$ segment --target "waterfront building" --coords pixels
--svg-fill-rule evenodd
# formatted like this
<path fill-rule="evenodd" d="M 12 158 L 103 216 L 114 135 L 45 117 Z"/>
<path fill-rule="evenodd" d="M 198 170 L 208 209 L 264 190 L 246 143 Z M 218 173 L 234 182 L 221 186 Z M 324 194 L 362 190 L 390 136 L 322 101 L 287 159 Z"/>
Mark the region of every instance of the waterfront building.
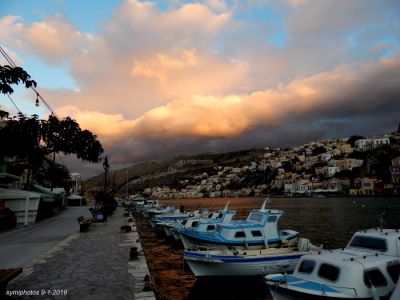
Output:
<path fill-rule="evenodd" d="M 374 195 L 375 193 L 375 184 L 378 180 L 374 178 L 363 177 L 365 178 L 356 178 L 354 181 L 354 185 L 355 186 L 350 189 L 350 195 L 358 195 L 356 196 L 363 195 L 363 196 L 370 195 Z"/>

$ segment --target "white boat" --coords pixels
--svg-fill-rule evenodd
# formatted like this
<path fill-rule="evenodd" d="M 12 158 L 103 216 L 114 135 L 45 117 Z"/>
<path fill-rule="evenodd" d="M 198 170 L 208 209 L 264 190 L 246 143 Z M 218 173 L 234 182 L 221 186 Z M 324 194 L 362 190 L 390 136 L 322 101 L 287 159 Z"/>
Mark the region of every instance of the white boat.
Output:
<path fill-rule="evenodd" d="M 356 232 L 351 239 L 345 249 L 359 250 L 368 252 L 372 253 L 376 253 L 400 257 L 400 229 L 389 229 L 373 228 Z"/>
<path fill-rule="evenodd" d="M 228 210 L 229 202 L 225 206 L 223 210 L 219 210 L 211 212 L 206 215 L 201 215 L 197 217 L 187 219 L 181 222 L 182 223 L 168 224 L 167 226 L 175 240 L 181 240 L 179 232 L 185 229 L 195 229 L 200 232 L 208 232 L 215 231 L 218 224 L 231 222 L 233 217 L 236 215 L 236 210 Z"/>
<path fill-rule="evenodd" d="M 187 223 L 194 220 L 198 220 L 202 218 L 205 218 L 209 213 L 207 209 L 200 209 L 202 210 L 198 210 L 191 212 L 189 212 L 187 217 L 186 218 L 182 218 L 159 221 L 157 223 L 158 226 L 162 226 L 167 237 L 172 237 L 174 236 L 172 230 L 174 228 L 179 228 L 183 226 Z"/>
<path fill-rule="evenodd" d="M 398 257 L 391 256 L 357 250 L 345 249 L 339 249 L 330 251 L 321 251 L 315 254 L 309 254 L 301 257 L 292 275 L 280 274 L 266 275 L 266 282 L 274 300 L 312 300 L 316 299 L 321 300 L 347 299 L 370 300 L 389 299 L 399 277 L 400 269 L 400 261 Z"/>
<path fill-rule="evenodd" d="M 145 214 L 146 211 L 155 208 L 160 208 L 160 206 L 158 200 L 148 199 L 147 199 L 140 197 L 141 198 L 137 198 L 132 201 L 131 202 L 129 206 L 131 206 L 136 212 L 140 213 Z"/>
<path fill-rule="evenodd" d="M 299 239 L 299 243 L 294 247 L 284 247 L 255 250 L 185 250 L 184 255 L 185 260 L 196 277 L 213 276 L 259 276 L 279 272 L 292 272 L 301 256 L 308 254 L 312 246 L 309 240 L 305 239 Z"/>
<path fill-rule="evenodd" d="M 266 204 L 270 201 L 267 198 L 260 209 L 252 210 L 246 220 L 234 221 L 227 223 L 218 224 L 215 230 L 205 231 L 200 231 L 197 227 L 181 229 L 179 233 L 185 249 L 195 248 L 199 246 L 212 249 L 223 249 L 233 247 L 240 249 L 260 249 L 272 247 L 278 247 L 283 243 L 296 244 L 299 236 L 298 232 L 291 230 L 279 230 L 279 221 L 283 214 L 283 210 L 270 209 L 266 209 Z"/>
<path fill-rule="evenodd" d="M 156 207 L 150 208 L 144 211 L 143 214 L 150 219 L 152 219 L 154 216 L 168 214 L 173 214 L 181 212 L 179 211 L 181 210 L 177 209 L 173 206 L 167 206 L 165 207 Z"/>

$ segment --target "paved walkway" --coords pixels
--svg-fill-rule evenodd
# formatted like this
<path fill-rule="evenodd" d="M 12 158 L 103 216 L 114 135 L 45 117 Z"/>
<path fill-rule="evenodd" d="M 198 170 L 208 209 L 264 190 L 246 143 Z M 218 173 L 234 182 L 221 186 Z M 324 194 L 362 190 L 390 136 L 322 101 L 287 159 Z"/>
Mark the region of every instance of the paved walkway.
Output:
<path fill-rule="evenodd" d="M 57 215 L 26 227 L 22 227 L 0 233 L 0 268 L 3 269 L 7 268 L 24 267 L 34 259 L 38 257 L 55 245 L 70 235 L 70 234 L 79 230 L 79 225 L 76 219 L 80 216 L 91 217 L 87 207 L 69 207 Z"/>
<path fill-rule="evenodd" d="M 45 296 L 24 296 L 15 298 L 22 299 L 78 299 L 83 300 L 134 299 L 134 277 L 128 273 L 129 247 L 122 246 L 127 237 L 125 233 L 121 232 L 120 227 L 127 224 L 126 217 L 123 217 L 123 209 L 119 207 L 106 224 L 96 224 L 91 226 L 87 233 L 74 233 L 40 258 L 31 270 L 25 270 L 23 274 L 8 285 L 8 291 L 34 291 Z M 61 293 L 61 296 L 49 295 L 49 292 Z M 63 295 L 66 291 L 68 295 Z"/>

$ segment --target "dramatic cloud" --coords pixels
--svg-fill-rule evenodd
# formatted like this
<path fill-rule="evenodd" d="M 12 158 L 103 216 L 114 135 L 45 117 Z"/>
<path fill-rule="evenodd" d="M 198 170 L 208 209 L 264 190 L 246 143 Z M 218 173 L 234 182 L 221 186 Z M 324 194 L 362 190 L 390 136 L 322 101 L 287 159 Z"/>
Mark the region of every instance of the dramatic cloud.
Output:
<path fill-rule="evenodd" d="M 395 112 L 400 110 L 400 57 L 400 6 L 391 1 L 355 0 L 350 2 L 303 0 L 233 2 L 217 0 L 183 4 L 172 0 L 169 7 L 161 9 L 156 2 L 128 0 L 118 6 L 109 20 L 103 24 L 98 32 L 87 33 L 74 26 L 62 15 L 46 16 L 42 21 L 28 24 L 20 16 L 7 16 L 0 19 L 0 40 L 17 56 L 21 54 L 37 58 L 50 65 L 63 66 L 77 85 L 74 90 L 40 89 L 42 93 L 62 116 L 71 115 L 84 127 L 98 134 L 113 162 L 122 164 L 192 152 L 230 150 L 265 145 L 292 145 L 327 136 L 343 136 L 355 133 L 372 134 L 391 131 L 399 121 Z"/>
<path fill-rule="evenodd" d="M 343 119 L 365 117 L 372 114 L 377 118 L 391 117 L 395 122 L 400 106 L 398 93 L 400 82 L 400 59 L 384 59 L 378 62 L 354 66 L 342 65 L 331 71 L 296 80 L 277 88 L 248 94 L 224 96 L 194 96 L 183 101 L 177 100 L 150 110 L 135 120 L 127 120 L 121 115 L 108 115 L 95 111 L 82 111 L 75 107 L 67 106 L 60 109 L 60 114 L 74 115 L 83 126 L 93 130 L 103 137 L 106 144 L 113 145 L 131 141 L 144 150 L 139 150 L 136 159 L 146 159 L 153 147 L 147 148 L 146 141 L 152 140 L 161 142 L 170 139 L 192 138 L 198 141 L 239 139 L 243 136 L 261 128 L 272 130 L 283 128 L 295 120 L 300 123 L 291 127 L 294 136 L 299 127 L 318 127 L 320 133 L 328 131 L 327 123 L 340 123 Z M 345 134 L 358 127 L 346 129 L 335 126 Z M 283 144 L 291 143 L 290 139 L 279 138 Z"/>

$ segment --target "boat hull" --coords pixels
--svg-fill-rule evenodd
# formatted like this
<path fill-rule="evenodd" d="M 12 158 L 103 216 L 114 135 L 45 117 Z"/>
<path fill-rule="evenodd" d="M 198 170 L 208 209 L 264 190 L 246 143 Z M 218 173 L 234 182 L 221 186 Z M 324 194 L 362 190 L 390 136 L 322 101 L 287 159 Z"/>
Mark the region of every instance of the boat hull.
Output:
<path fill-rule="evenodd" d="M 277 287 L 273 288 L 269 287 L 273 300 L 355 300 L 353 299 L 362 300 L 375 300 L 371 297 L 359 297 L 339 296 L 338 297 L 325 295 L 317 295 L 307 294 L 289 289 L 281 287 Z M 380 300 L 389 300 L 389 297 L 385 296 L 386 297 L 380 297 Z"/>
<path fill-rule="evenodd" d="M 243 256 L 219 256 L 196 255 L 196 253 L 191 253 L 185 252 L 184 258 L 196 277 L 227 276 L 260 276 L 274 273 L 285 272 L 292 272 L 294 269 L 300 257 L 304 254 L 294 253 L 272 256 L 243 257 Z"/>
<path fill-rule="evenodd" d="M 235 242 L 225 241 L 207 241 L 206 239 L 198 238 L 194 235 L 192 236 L 182 232 L 179 232 L 180 239 L 181 239 L 185 249 L 199 248 L 218 249 L 220 250 L 234 248 L 239 250 L 246 249 L 253 249 L 257 250 L 266 248 L 265 242 L 262 241 L 258 242 L 245 242 L 241 241 Z M 299 234 L 294 234 L 291 236 L 286 236 L 285 239 L 288 245 L 296 245 L 299 238 Z M 282 240 L 276 240 L 274 241 L 268 241 L 268 247 L 272 248 L 282 246 Z"/>
<path fill-rule="evenodd" d="M 177 231 L 173 229 L 170 230 L 171 234 L 175 241 L 180 241 L 181 239 L 178 231 Z"/>
<path fill-rule="evenodd" d="M 172 233 L 169 227 L 165 225 L 163 225 L 163 228 L 166 236 L 168 237 L 172 237 Z"/>

